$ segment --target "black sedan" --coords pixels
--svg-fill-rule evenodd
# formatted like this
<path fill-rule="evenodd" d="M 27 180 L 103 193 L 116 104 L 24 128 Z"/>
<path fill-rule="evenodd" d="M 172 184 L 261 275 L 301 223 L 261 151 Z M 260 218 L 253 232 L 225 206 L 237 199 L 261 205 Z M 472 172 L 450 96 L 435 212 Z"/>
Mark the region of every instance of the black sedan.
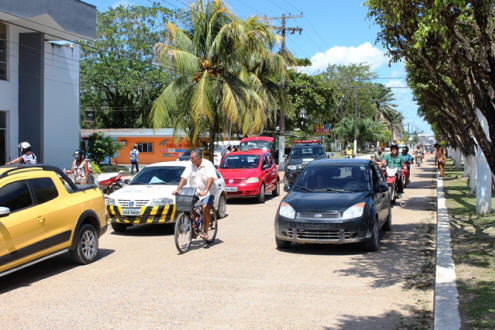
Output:
<path fill-rule="evenodd" d="M 288 248 L 291 242 L 298 243 L 338 244 L 347 243 L 363 242 L 367 250 L 375 251 L 379 249 L 379 229 L 391 230 L 391 205 L 389 191 L 381 171 L 371 160 L 351 159 L 325 159 L 314 161 L 307 165 L 299 176 L 291 190 L 281 203 L 277 211 L 275 219 L 275 235 L 276 243 L 279 248 Z"/>

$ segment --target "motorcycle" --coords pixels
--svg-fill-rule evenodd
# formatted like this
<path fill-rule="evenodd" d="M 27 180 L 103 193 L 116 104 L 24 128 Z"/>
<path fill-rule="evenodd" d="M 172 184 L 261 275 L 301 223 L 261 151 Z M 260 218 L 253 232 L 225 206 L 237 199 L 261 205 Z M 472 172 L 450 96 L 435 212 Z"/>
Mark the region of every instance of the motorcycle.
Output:
<path fill-rule="evenodd" d="M 398 178 L 398 168 L 393 167 L 389 167 L 387 166 L 385 170 L 385 173 L 387 184 L 389 187 L 391 201 L 394 205 L 395 204 L 398 194 L 398 185 L 397 180 L 402 178 Z"/>
<path fill-rule="evenodd" d="M 403 187 L 406 188 L 406 186 L 410 183 L 409 180 L 409 176 L 410 172 L 408 168 L 407 167 L 403 169 L 402 170 L 402 174 L 401 178 L 403 181 Z"/>
<path fill-rule="evenodd" d="M 422 154 L 417 154 L 415 157 L 416 166 L 419 167 L 421 166 L 422 158 L 423 158 Z"/>
<path fill-rule="evenodd" d="M 111 194 L 112 193 L 117 190 L 123 188 L 122 174 L 117 172 L 113 172 L 111 173 L 103 173 L 99 175 L 97 180 L 95 180 L 98 186 L 102 191 L 105 195 Z"/>

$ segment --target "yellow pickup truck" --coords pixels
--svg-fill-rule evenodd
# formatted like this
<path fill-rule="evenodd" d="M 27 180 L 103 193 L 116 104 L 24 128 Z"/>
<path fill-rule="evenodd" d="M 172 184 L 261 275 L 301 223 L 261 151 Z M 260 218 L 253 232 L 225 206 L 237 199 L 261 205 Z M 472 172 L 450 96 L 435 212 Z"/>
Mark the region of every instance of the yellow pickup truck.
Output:
<path fill-rule="evenodd" d="M 0 277 L 55 256 L 65 253 L 70 252 L 76 262 L 82 264 L 88 264 L 96 259 L 98 251 L 98 239 L 107 229 L 104 200 L 102 193 L 95 185 L 77 186 L 57 167 L 45 165 L 31 165 L 20 167 L 0 167 Z"/>

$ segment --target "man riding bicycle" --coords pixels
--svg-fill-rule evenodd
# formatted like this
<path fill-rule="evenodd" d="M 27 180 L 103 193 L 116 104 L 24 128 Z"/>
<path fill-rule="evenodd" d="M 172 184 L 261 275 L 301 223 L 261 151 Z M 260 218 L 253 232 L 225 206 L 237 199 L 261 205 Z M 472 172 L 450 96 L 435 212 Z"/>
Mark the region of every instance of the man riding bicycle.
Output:
<path fill-rule="evenodd" d="M 190 162 L 186 167 L 181 176 L 181 179 L 176 190 L 172 193 L 175 195 L 179 193 L 183 186 L 187 183 L 198 190 L 200 198 L 202 198 L 203 224 L 203 234 L 201 238 L 208 240 L 208 228 L 210 221 L 210 211 L 213 207 L 216 187 L 214 184 L 216 177 L 216 171 L 214 166 L 208 159 L 203 159 L 199 150 L 193 150 L 190 154 Z"/>

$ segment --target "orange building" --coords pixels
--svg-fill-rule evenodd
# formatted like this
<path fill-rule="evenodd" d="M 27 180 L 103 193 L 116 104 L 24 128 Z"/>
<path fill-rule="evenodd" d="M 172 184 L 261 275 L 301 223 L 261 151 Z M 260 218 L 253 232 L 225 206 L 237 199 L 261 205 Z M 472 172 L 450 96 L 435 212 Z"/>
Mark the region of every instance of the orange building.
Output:
<path fill-rule="evenodd" d="M 191 149 L 185 137 L 178 140 L 173 136 L 173 129 L 164 128 L 155 130 L 151 129 L 81 129 L 81 137 L 83 140 L 95 133 L 100 132 L 120 143 L 123 147 L 108 161 L 115 164 L 130 164 L 129 154 L 135 144 L 138 144 L 139 156 L 139 164 L 148 164 L 165 161 L 174 161 L 186 150 Z M 201 145 L 206 146 L 207 138 L 201 138 Z"/>

